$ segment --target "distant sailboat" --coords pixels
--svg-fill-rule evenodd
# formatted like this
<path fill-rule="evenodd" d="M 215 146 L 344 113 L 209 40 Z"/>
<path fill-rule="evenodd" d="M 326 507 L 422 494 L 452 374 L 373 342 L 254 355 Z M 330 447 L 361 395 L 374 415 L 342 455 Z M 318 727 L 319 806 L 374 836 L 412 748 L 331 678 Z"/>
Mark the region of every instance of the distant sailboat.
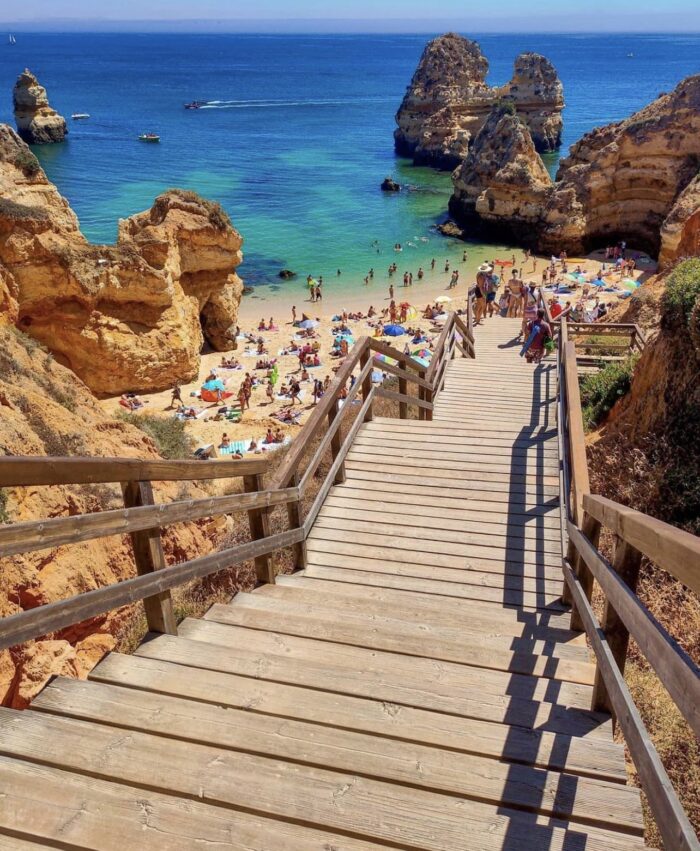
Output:
<path fill-rule="evenodd" d="M 11 46 L 12 45 L 16 44 L 16 40 L 14 35 L 10 33 L 8 42 Z"/>

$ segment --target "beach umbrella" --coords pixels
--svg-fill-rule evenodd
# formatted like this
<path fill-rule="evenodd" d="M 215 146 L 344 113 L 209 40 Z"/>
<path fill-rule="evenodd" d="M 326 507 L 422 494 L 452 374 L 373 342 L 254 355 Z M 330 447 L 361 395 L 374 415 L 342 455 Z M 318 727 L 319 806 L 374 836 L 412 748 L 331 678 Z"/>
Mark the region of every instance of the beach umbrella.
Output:
<path fill-rule="evenodd" d="M 438 304 L 444 304 L 451 303 L 452 299 L 449 297 L 445 295 L 441 295 L 434 300 Z"/>
<path fill-rule="evenodd" d="M 402 335 L 406 333 L 405 329 L 401 325 L 389 324 L 384 327 L 384 335 L 387 336 L 397 337 Z"/>
<path fill-rule="evenodd" d="M 386 363 L 390 365 L 396 365 L 397 361 L 394 359 L 383 354 L 376 354 L 374 358 L 376 362 L 377 361 Z"/>
<path fill-rule="evenodd" d="M 491 273 L 493 270 L 493 266 L 489 264 L 485 263 L 478 267 L 478 271 L 480 272 Z"/>
<path fill-rule="evenodd" d="M 381 383 L 384 379 L 384 373 L 378 370 L 373 370 L 371 378 L 373 383 Z"/>
<path fill-rule="evenodd" d="M 637 289 L 640 285 L 636 280 L 630 279 L 624 279 L 621 283 L 622 287 L 628 290 L 632 291 Z"/>
<path fill-rule="evenodd" d="M 409 322 L 418 319 L 419 315 L 418 310 L 413 306 L 409 305 L 406 309 L 406 318 Z"/>
<path fill-rule="evenodd" d="M 304 329 L 312 329 L 318 326 L 319 322 L 316 320 L 310 319 L 306 319 L 299 323 L 299 328 Z"/>
<path fill-rule="evenodd" d="M 207 381 L 202 385 L 202 389 L 215 392 L 218 391 L 224 391 L 225 387 L 224 383 L 219 379 L 213 379 Z"/>

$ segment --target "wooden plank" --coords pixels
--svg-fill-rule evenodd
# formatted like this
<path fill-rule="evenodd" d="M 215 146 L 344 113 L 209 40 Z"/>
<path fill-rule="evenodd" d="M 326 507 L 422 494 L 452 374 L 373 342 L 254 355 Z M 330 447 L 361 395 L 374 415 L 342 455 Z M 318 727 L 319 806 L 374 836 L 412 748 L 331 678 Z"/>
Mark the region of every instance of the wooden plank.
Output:
<path fill-rule="evenodd" d="M 583 500 L 585 495 L 590 493 L 590 488 L 580 396 L 579 382 L 577 373 L 575 345 L 570 342 L 565 345 L 564 358 L 564 377 L 566 388 L 567 413 L 568 425 L 568 439 L 570 455 L 571 482 L 573 491 L 573 515 L 576 522 L 580 524 L 583 522 Z"/>
<path fill-rule="evenodd" d="M 332 494 L 345 499 L 368 501 L 373 498 L 383 500 L 390 504 L 449 509 L 453 513 L 467 513 L 476 519 L 482 519 L 492 522 L 508 522 L 529 523 L 546 526 L 559 526 L 559 509 L 558 500 L 539 503 L 535 500 L 509 501 L 502 498 L 500 494 L 487 493 L 482 495 L 467 491 L 461 491 L 455 496 L 446 496 L 445 488 L 406 484 L 400 489 L 370 478 L 360 478 L 362 471 L 359 471 L 358 477 L 348 481 L 339 489 L 330 489 Z M 453 494 L 453 488 L 446 493 Z"/>
<path fill-rule="evenodd" d="M 287 504 L 288 523 L 290 529 L 303 529 L 303 511 L 301 499 L 297 499 Z M 300 570 L 305 568 L 307 561 L 306 536 L 295 544 L 293 549 L 294 555 L 294 570 Z M 291 482 L 295 489 L 299 490 L 300 480 L 298 470 L 293 475 Z"/>
<path fill-rule="evenodd" d="M 373 458 L 400 459 L 392 462 L 402 466 L 421 466 L 427 469 L 442 468 L 461 470 L 465 469 L 491 471 L 497 470 L 520 475 L 526 474 L 537 475 L 545 473 L 556 478 L 560 464 L 553 458 L 540 458 L 498 451 L 491 451 L 486 447 L 470 452 L 462 449 L 452 452 L 440 448 L 412 447 L 388 443 L 384 444 L 355 442 L 351 453 L 354 457 L 369 460 Z"/>
<path fill-rule="evenodd" d="M 302 540 L 304 530 L 296 529 L 274 535 L 264 540 L 236 546 L 144 576 L 140 576 L 82 594 L 67 600 L 59 601 L 3 618 L 0 624 L 0 649 L 13 646 L 42 635 L 59 630 L 100 614 L 140 600 L 195 579 L 200 578 L 247 561 L 261 554 L 292 545 Z"/>
<path fill-rule="evenodd" d="M 622 538 L 676 578 L 697 594 L 700 594 L 700 538 L 642 513 L 599 496 L 587 495 L 584 499 L 584 505 L 587 511 L 606 527 Z"/>
<path fill-rule="evenodd" d="M 313 603 L 305 605 L 239 593 L 232 605 L 214 604 L 204 618 L 209 621 L 306 638 L 364 648 L 377 649 L 413 657 L 448 661 L 496 671 L 507 671 L 590 685 L 594 683 L 595 669 L 591 662 L 568 658 L 566 650 L 556 655 L 539 655 L 547 646 L 542 642 L 529 640 L 522 642 L 522 653 L 512 636 L 500 641 L 496 636 L 485 636 L 449 628 L 423 624 L 416 627 L 388 617 L 368 617 L 348 612 L 312 610 Z"/>
<path fill-rule="evenodd" d="M 523 844 L 522 848 L 540 847 L 543 835 L 553 851 L 562 851 L 570 846 L 576 827 L 567 830 L 568 823 L 470 800 L 467 807 L 466 799 L 322 769 L 277 761 L 238 752 L 230 755 L 218 748 L 133 732 L 126 736 L 121 731 L 105 726 L 35 713 L 18 714 L 7 709 L 0 717 L 4 750 L 91 773 L 102 779 L 113 777 L 127 783 L 139 783 L 162 791 L 165 777 L 169 791 L 213 805 L 261 812 L 266 815 L 351 834 L 365 839 L 414 845 L 432 851 L 456 848 L 465 834 L 488 837 L 481 847 L 495 850 L 515 828 L 521 837 L 527 826 L 537 825 L 538 842 Z M 640 844 L 632 836 L 589 827 L 586 844 L 593 851 L 630 848 Z M 456 800 L 465 801 L 461 807 L 455 807 Z"/>
<path fill-rule="evenodd" d="M 378 354 L 383 354 L 396 360 L 408 367 L 417 374 L 423 372 L 425 368 L 411 357 L 384 341 L 371 337 L 369 338 L 369 348 L 374 352 Z M 383 362 L 380 368 L 383 368 L 385 364 Z"/>
<path fill-rule="evenodd" d="M 459 717 L 380 701 L 307 689 L 297 685 L 288 685 L 197 668 L 188 668 L 186 677 L 182 677 L 182 666 L 153 659 L 111 653 L 90 674 L 91 680 L 209 703 L 214 694 L 216 706 L 233 707 L 284 719 L 295 719 L 326 725 L 331 728 L 352 729 L 400 741 L 432 745 L 450 750 L 604 779 L 623 784 L 627 781 L 622 746 L 602 738 L 588 737 L 584 739 Z"/>
<path fill-rule="evenodd" d="M 385 615 L 415 623 L 426 622 L 446 626 L 458 627 L 466 631 L 528 638 L 580 647 L 586 647 L 585 636 L 569 629 L 565 618 L 535 613 L 517 613 L 492 607 L 482 607 L 414 591 L 365 586 L 312 578 L 305 575 L 297 574 L 293 576 L 280 576 L 275 586 L 263 586 L 255 590 L 256 595 L 313 602 L 324 606 L 346 608 L 350 612 Z"/>
<path fill-rule="evenodd" d="M 373 359 L 373 369 L 393 375 L 405 381 L 426 389 L 432 389 L 432 385 L 420 376 L 420 374 L 414 371 L 409 372 L 405 369 L 385 362 Z M 405 361 L 407 356 L 399 352 L 394 355 L 390 355 L 401 362 Z M 420 367 L 421 372 L 424 369 Z"/>
<path fill-rule="evenodd" d="M 408 539 L 415 549 L 458 554 L 471 554 L 473 546 L 486 547 L 498 553 L 505 553 L 508 559 L 523 562 L 531 560 L 537 564 L 547 564 L 558 571 L 561 559 L 561 542 L 556 537 L 548 541 L 539 536 L 527 540 L 521 535 L 511 535 L 508 526 L 499 533 L 489 530 L 474 532 L 466 530 L 439 528 L 438 523 L 432 528 L 429 521 L 420 524 L 417 518 L 405 518 L 394 515 L 369 515 L 357 512 L 353 513 L 326 506 L 318 515 L 314 529 L 326 529 L 346 532 L 356 530 L 361 540 L 364 535 L 377 535 L 382 537 L 382 543 L 394 547 L 393 538 L 402 537 Z M 452 546 L 444 549 L 436 545 L 445 543 Z M 515 527 L 513 532 L 520 531 L 520 527 Z"/>
<path fill-rule="evenodd" d="M 171 524 L 190 521 L 215 515 L 287 503 L 297 499 L 297 492 L 295 488 L 263 492 L 252 494 L 238 494 L 121 509 L 17 523 L 0 526 L 0 557 L 29 552 L 114 535 L 120 535 L 153 528 L 162 528 Z"/>
<path fill-rule="evenodd" d="M 25 825 L 39 841 L 45 840 L 51 848 L 121 851 L 140 849 L 151 851 L 172 851 L 176 848 L 224 848 L 236 851 L 326 851 L 331 848 L 341 851 L 380 851 L 376 844 L 228 808 L 206 804 L 193 798 L 174 796 L 143 788 L 139 779 L 132 784 L 110 782 L 88 774 L 66 771 L 53 766 L 0 756 L 0 829 L 14 832 L 19 825 Z"/>
<path fill-rule="evenodd" d="M 554 524 L 547 526 L 542 523 L 528 523 L 518 520 L 510 520 L 507 514 L 489 516 L 488 514 L 476 518 L 467 511 L 461 517 L 453 510 L 427 506 L 405 506 L 403 511 L 398 504 L 388 504 L 381 501 L 368 499 L 357 500 L 329 494 L 319 517 L 346 518 L 368 523 L 379 522 L 431 530 L 448 530 L 465 535 L 481 532 L 500 542 L 507 540 L 512 543 L 519 542 L 527 548 L 532 548 L 532 542 L 543 541 L 545 551 L 551 549 L 551 542 L 555 542 L 560 547 L 560 535 Z"/>
<path fill-rule="evenodd" d="M 157 571 L 165 570 L 167 566 L 159 529 L 151 529 L 135 531 L 130 534 L 137 574 L 141 576 L 150 575 Z M 177 635 L 177 625 L 169 588 L 152 596 L 144 597 L 143 602 L 149 632 Z M 128 482 L 122 484 L 124 504 L 127 509 L 142 506 L 151 506 L 155 504 L 151 482 Z"/>
<path fill-rule="evenodd" d="M 415 406 L 429 410 L 433 410 L 433 403 L 421 399 L 416 396 L 393 392 L 380 387 L 376 391 L 377 396 L 402 404 Z M 401 417 L 403 420 L 407 417 Z"/>
<path fill-rule="evenodd" d="M 601 587 L 605 596 L 638 645 L 644 657 L 652 667 L 696 735 L 700 738 L 700 669 L 678 643 L 649 612 L 636 595 L 588 540 L 569 521 L 568 528 L 570 537 L 579 553 Z"/>
<path fill-rule="evenodd" d="M 609 600 L 606 597 L 601 625 L 612 654 L 622 675 L 624 675 L 629 639 L 629 631 Z M 614 570 L 632 592 L 636 594 L 638 580 L 641 563 L 641 553 L 616 535 L 614 558 L 612 565 Z M 597 669 L 592 704 L 596 710 L 612 712 L 612 705 L 606 691 L 600 670 Z"/>
<path fill-rule="evenodd" d="M 348 461 L 347 466 L 348 479 L 357 478 L 356 473 L 368 473 L 384 482 L 400 485 L 408 484 L 475 491 L 484 495 L 494 493 L 507 494 L 509 503 L 517 495 L 533 495 L 540 498 L 547 497 L 558 498 L 558 486 L 544 482 L 533 482 L 529 479 L 524 482 L 511 483 L 508 478 L 498 474 L 485 474 L 485 478 L 475 479 L 468 479 L 450 471 L 430 470 L 431 475 L 420 475 L 413 472 L 403 472 L 394 466 L 358 461 Z"/>
<path fill-rule="evenodd" d="M 557 584 L 549 590 L 541 589 L 530 578 L 527 589 L 523 589 L 522 584 L 529 579 L 506 574 L 502 579 L 497 571 L 492 574 L 474 569 L 441 567 L 428 564 L 428 559 L 424 556 L 421 562 L 408 558 L 399 551 L 383 551 L 376 554 L 376 548 L 359 549 L 351 545 L 316 539 L 308 548 L 308 568 L 314 565 L 346 568 L 388 577 L 436 580 L 448 585 L 456 585 L 460 588 L 445 588 L 447 593 L 465 598 L 533 609 L 539 608 L 560 611 L 567 609 L 560 601 L 561 588 Z"/>
<path fill-rule="evenodd" d="M 392 533 L 386 523 L 383 530 L 380 524 L 363 524 L 362 531 L 353 531 L 354 521 L 324 520 L 319 518 L 309 537 L 308 542 L 322 540 L 338 543 L 355 544 L 359 548 L 371 547 L 407 551 L 417 555 L 446 556 L 451 560 L 449 564 L 454 565 L 454 559 L 461 559 L 461 569 L 476 569 L 479 559 L 509 563 L 521 570 L 525 563 L 532 567 L 543 568 L 548 567 L 559 569 L 561 555 L 547 553 L 541 550 L 526 553 L 520 545 L 510 546 L 506 544 L 500 547 L 490 536 L 480 539 L 475 536 L 473 541 L 467 539 L 463 544 L 453 541 L 437 539 L 437 531 L 432 539 L 424 533 L 423 537 L 402 535 L 400 526 Z M 440 533 L 456 537 L 454 533 Z M 543 572 L 537 572 L 544 579 Z M 400 558 L 407 559 L 405 553 Z M 492 578 L 484 582 L 494 582 Z"/>
<path fill-rule="evenodd" d="M 39 849 L 55 849 L 55 844 L 46 844 L 42 841 L 23 839 L 18 838 L 16 835 L 6 835 L 0 834 L 0 851 L 39 851 Z"/>
<path fill-rule="evenodd" d="M 222 460 L 210 461 L 188 460 L 149 460 L 122 458 L 50 457 L 35 457 L 5 456 L 0 461 L 0 487 L 76 484 L 117 483 L 132 481 L 180 481 L 231 478 L 264 472 L 267 468 L 267 460 Z"/>
<path fill-rule="evenodd" d="M 475 701 L 495 712 L 515 698 L 549 704 L 560 709 L 585 709 L 589 721 L 584 726 L 587 731 L 594 727 L 608 733 L 612 726 L 607 715 L 589 711 L 592 689 L 589 685 L 475 667 L 447 661 L 438 664 L 430 659 L 288 635 L 272 631 L 256 631 L 243 627 L 206 620 L 185 619 L 180 636 L 205 644 L 204 650 L 212 653 L 215 646 L 236 650 L 235 668 L 218 669 L 241 673 L 264 669 L 264 678 L 361 696 L 385 699 L 418 707 L 463 714 L 462 709 L 472 704 L 462 702 L 470 689 L 477 689 Z M 159 636 L 138 648 L 138 655 L 151 655 L 148 648 L 162 646 L 162 640 L 171 636 Z M 521 718 L 514 713 L 507 723 L 530 726 L 528 716 Z M 290 667 L 280 680 L 279 667 L 282 663 Z M 243 650 L 253 640 L 255 651 Z M 183 656 L 180 663 L 191 664 Z"/>
<path fill-rule="evenodd" d="M 255 508 L 248 511 L 248 515 L 251 538 L 252 542 L 264 541 L 270 537 L 270 522 L 267 508 Z M 267 549 L 254 558 L 257 581 L 263 583 L 275 583 L 275 572 L 271 550 Z M 246 492 L 260 492 L 264 490 L 263 476 L 259 474 L 244 477 L 244 488 Z"/>
<path fill-rule="evenodd" d="M 281 730 L 279 721 L 269 716 L 103 684 L 60 679 L 49 685 L 32 708 L 48 714 L 94 722 L 132 731 L 150 733 L 180 742 L 190 742 L 228 751 L 259 756 L 396 783 L 551 815 L 574 822 L 624 830 L 640 836 L 642 832 L 641 805 L 637 791 L 619 784 L 511 764 L 451 750 L 379 737 L 354 730 L 344 730 L 288 719 Z"/>
<path fill-rule="evenodd" d="M 593 588 L 593 575 L 583 560 L 580 553 L 576 549 L 572 538 L 569 533 L 569 543 L 568 547 L 569 555 L 574 552 L 574 569 L 589 602 L 592 598 Z M 583 519 L 583 534 L 597 547 L 601 529 L 601 524 L 593 517 L 584 512 Z M 583 630 L 583 623 L 576 607 L 573 605 L 571 628 L 577 630 Z"/>
<path fill-rule="evenodd" d="M 488 451 L 501 447 L 509 452 L 511 457 L 526 459 L 534 457 L 550 461 L 557 460 L 557 450 L 556 443 L 513 442 L 507 439 L 493 440 L 484 434 L 484 441 L 476 447 L 474 442 L 479 430 L 475 429 L 471 436 L 453 436 L 448 431 L 441 435 L 408 434 L 404 432 L 385 431 L 366 427 L 358 435 L 356 445 L 395 447 L 404 443 L 406 450 L 426 450 L 433 451 L 438 448 L 447 455 L 458 453 L 476 453 L 483 446 Z"/>
<path fill-rule="evenodd" d="M 606 689 L 616 714 L 638 774 L 666 847 L 687 851 L 697 851 L 698 841 L 687 816 L 683 810 L 661 761 L 636 707 L 622 675 L 616 665 L 611 651 L 605 639 L 589 602 L 569 563 L 564 562 L 565 579 L 571 590 L 571 596 L 579 611 L 602 673 Z"/>

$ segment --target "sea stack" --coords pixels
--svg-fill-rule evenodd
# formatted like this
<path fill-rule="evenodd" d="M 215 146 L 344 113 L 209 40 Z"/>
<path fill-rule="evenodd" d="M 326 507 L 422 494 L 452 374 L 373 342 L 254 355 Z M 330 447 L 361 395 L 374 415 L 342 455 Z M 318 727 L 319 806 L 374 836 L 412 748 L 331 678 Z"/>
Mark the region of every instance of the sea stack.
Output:
<path fill-rule="evenodd" d="M 475 141 L 463 165 L 453 173 L 454 192 L 449 209 L 458 223 L 473 228 L 510 233 L 545 254 L 557 254 L 563 250 L 575 255 L 623 240 L 654 255 L 660 252 L 662 266 L 697 250 L 700 227 L 700 184 L 697 177 L 700 158 L 700 74 L 684 79 L 672 93 L 665 94 L 625 120 L 596 129 L 584 135 L 561 162 L 555 181 L 551 182 L 520 114 L 497 119 L 493 114 Z"/>
<path fill-rule="evenodd" d="M 26 68 L 23 73 L 19 75 L 13 91 L 14 114 L 18 133 L 22 140 L 30 144 L 42 144 L 62 142 L 68 132 L 65 119 L 50 106 L 45 88 L 39 84 L 38 79 Z"/>
<path fill-rule="evenodd" d="M 453 174 L 454 191 L 449 204 L 450 213 L 459 223 L 468 227 L 471 234 L 476 231 L 486 236 L 530 242 L 536 237 L 542 211 L 552 187 L 552 181 L 537 150 L 527 125 L 516 115 L 513 105 L 506 104 L 493 108 L 486 122 L 477 135 L 466 158 Z"/>
<path fill-rule="evenodd" d="M 537 151 L 552 151 L 560 145 L 562 124 L 561 113 L 564 107 L 563 87 L 551 62 L 540 54 L 524 53 L 516 58 L 513 78 L 502 87 L 491 87 L 486 82 L 489 65 L 478 44 L 455 33 L 449 33 L 428 42 L 396 116 L 395 147 L 399 155 L 413 158 L 415 164 L 425 164 L 444 169 L 452 169 L 459 165 L 468 154 L 470 145 L 485 123 L 494 105 L 510 101 L 530 130 Z"/>

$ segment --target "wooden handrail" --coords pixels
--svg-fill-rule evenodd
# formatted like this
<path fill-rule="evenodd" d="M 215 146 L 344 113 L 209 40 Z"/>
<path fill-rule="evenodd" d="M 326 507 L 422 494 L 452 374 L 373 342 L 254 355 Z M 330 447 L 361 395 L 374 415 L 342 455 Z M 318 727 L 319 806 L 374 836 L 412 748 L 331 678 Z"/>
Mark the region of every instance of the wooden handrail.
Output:
<path fill-rule="evenodd" d="M 650 613 L 597 549 L 579 530 L 573 523 L 569 522 L 568 531 L 576 549 L 599 584 L 607 599 L 639 646 L 642 653 L 654 670 L 696 735 L 700 736 L 700 669 Z"/>
<path fill-rule="evenodd" d="M 604 526 L 626 541 L 697 594 L 700 594 L 700 538 L 640 512 L 617 503 L 604 497 L 590 494 L 584 497 L 584 509 Z"/>
<path fill-rule="evenodd" d="M 695 733 L 700 734 L 700 669 L 640 602 L 636 589 L 642 552 L 697 593 L 700 589 L 700 539 L 636 511 L 590 493 L 582 419 L 575 347 L 568 334 L 578 335 L 580 326 L 563 318 L 559 324 L 559 406 L 558 427 L 562 468 L 560 484 L 568 546 L 563 562 L 565 585 L 563 599 L 572 604 L 571 629 L 585 629 L 597 662 L 591 705 L 594 711 L 611 711 L 619 724 L 666 847 L 691 851 L 700 847 L 689 820 L 680 803 L 626 685 L 624 671 L 628 645 L 631 635 Z M 612 565 L 598 551 L 598 539 L 603 526 L 615 534 L 617 543 Z M 605 599 L 602 627 L 598 622 L 590 604 L 594 581 L 598 582 Z M 631 346 L 643 347 L 645 340 L 634 325 L 629 325 L 622 330 L 631 334 Z M 620 327 L 607 323 L 603 333 L 619 333 Z M 595 333 L 597 325 L 585 325 L 586 333 Z"/>
<path fill-rule="evenodd" d="M 616 716 L 663 839 L 665 847 L 679 851 L 698 851 L 698 841 L 642 720 L 604 634 L 600 628 L 590 603 L 569 563 L 566 559 L 563 566 L 565 582 L 570 589 L 573 601 L 581 615 L 584 627 L 590 641 Z"/>
<path fill-rule="evenodd" d="M 267 460 L 222 460 L 210 461 L 188 460 L 146 460 L 125 458 L 45 457 L 8 456 L 0 459 L 0 487 L 38 486 L 47 485 L 118 483 L 133 481 L 184 481 L 229 478 L 266 472 Z"/>
<path fill-rule="evenodd" d="M 176 501 L 171 503 L 105 511 L 73 516 L 4 525 L 0 526 L 0 557 L 4 557 L 108 536 L 125 534 L 143 530 L 162 528 L 171 524 L 190 521 L 214 515 L 258 508 L 267 508 L 296 500 L 299 495 L 297 488 L 273 490 L 192 500 Z"/>
<path fill-rule="evenodd" d="M 195 579 L 204 577 L 296 543 L 305 536 L 302 528 L 285 531 L 260 540 L 242 544 L 196 559 L 147 574 L 129 579 L 64 600 L 48 604 L 0 619 L 0 650 L 67 627 L 112 610 L 153 596 Z"/>

